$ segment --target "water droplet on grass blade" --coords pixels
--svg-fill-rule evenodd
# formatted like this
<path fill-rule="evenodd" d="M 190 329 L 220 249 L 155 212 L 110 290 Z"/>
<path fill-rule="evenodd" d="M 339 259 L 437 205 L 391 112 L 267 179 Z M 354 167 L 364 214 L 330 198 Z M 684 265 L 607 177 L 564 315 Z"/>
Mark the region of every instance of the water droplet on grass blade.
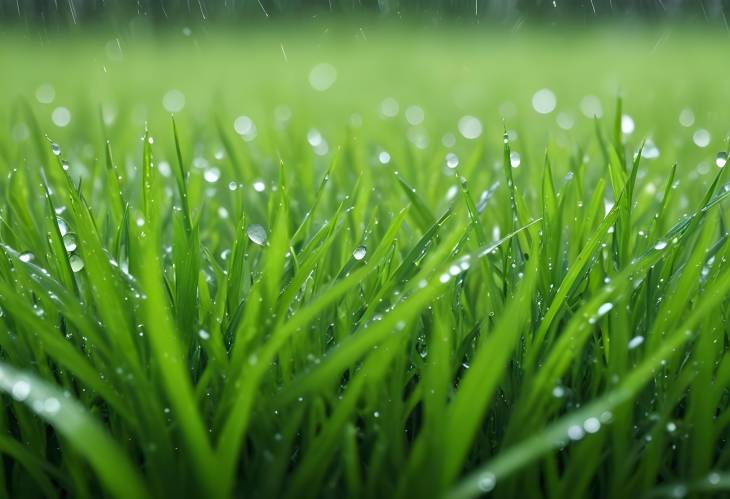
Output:
<path fill-rule="evenodd" d="M 572 440 L 579 440 L 583 437 L 585 433 L 583 429 L 580 425 L 572 425 L 568 428 L 567 433 L 568 437 Z"/>
<path fill-rule="evenodd" d="M 11 394 L 14 399 L 18 401 L 24 401 L 29 395 L 31 391 L 31 386 L 29 382 L 25 380 L 20 380 L 13 384 L 11 391 Z"/>
<path fill-rule="evenodd" d="M 258 180 L 253 183 L 253 189 L 257 192 L 262 192 L 265 190 L 266 186 L 264 182 L 260 180 Z"/>
<path fill-rule="evenodd" d="M 597 317 L 601 317 L 609 312 L 613 308 L 613 304 L 609 302 L 605 302 L 607 303 L 603 303 L 598 309 L 596 313 Z"/>
<path fill-rule="evenodd" d="M 391 159 L 391 158 L 390 154 L 386 151 L 381 151 L 378 155 L 378 161 L 382 164 L 384 165 L 389 163 Z"/>
<path fill-rule="evenodd" d="M 205 341 L 206 339 L 207 341 L 210 337 L 210 333 L 203 329 L 200 329 L 198 333 L 199 338 Z"/>
<path fill-rule="evenodd" d="M 360 261 L 364 259 L 367 253 L 367 249 L 364 245 L 360 245 L 354 249 L 352 255 L 355 260 Z"/>
<path fill-rule="evenodd" d="M 52 154 L 56 156 L 60 156 L 61 152 L 61 148 L 59 144 L 55 143 L 51 143 L 51 148 Z"/>
<path fill-rule="evenodd" d="M 585 432 L 590 434 L 598 432 L 600 430 L 601 424 L 598 418 L 594 417 L 589 417 L 591 418 L 586 419 L 583 425 Z"/>
<path fill-rule="evenodd" d="M 457 167 L 459 163 L 459 159 L 457 155 L 451 152 L 449 152 L 446 156 L 446 165 L 449 169 L 453 169 Z"/>
<path fill-rule="evenodd" d="M 54 415 L 59 411 L 61 407 L 61 403 L 57 398 L 53 397 L 48 397 L 43 403 L 42 410 L 46 413 L 50 415 Z"/>
<path fill-rule="evenodd" d="M 723 151 L 719 152 L 718 151 L 715 161 L 716 166 L 719 168 L 723 168 L 727 163 L 728 156 L 726 152 Z"/>
<path fill-rule="evenodd" d="M 26 263 L 33 261 L 35 257 L 34 257 L 33 253 L 29 252 L 24 252 L 20 254 L 18 258 L 23 262 Z"/>
<path fill-rule="evenodd" d="M 63 242 L 65 249 L 69 252 L 73 252 L 77 247 L 77 242 L 75 234 L 71 233 L 66 233 L 63 237 Z"/>
<path fill-rule="evenodd" d="M 669 244 L 665 241 L 659 241 L 654 245 L 654 249 L 657 250 L 661 250 L 665 249 L 668 245 Z"/>
<path fill-rule="evenodd" d="M 521 162 L 521 158 L 519 153 L 514 151 L 510 153 L 510 166 L 513 168 L 517 168 L 520 166 Z"/>
<path fill-rule="evenodd" d="M 78 255 L 74 254 L 69 258 L 69 262 L 71 269 L 74 273 L 79 272 L 84 269 L 85 264 L 84 263 L 83 259 Z"/>
<path fill-rule="evenodd" d="M 644 341 L 644 337 L 639 335 L 634 337 L 629 341 L 628 345 L 628 349 L 631 350 L 636 348 L 640 346 Z"/>
<path fill-rule="evenodd" d="M 493 473 L 489 472 L 484 472 L 479 475 L 478 480 L 478 486 L 481 493 L 487 493 L 491 491 L 495 488 L 496 484 L 496 477 Z"/>
<path fill-rule="evenodd" d="M 633 118 L 629 115 L 623 114 L 621 121 L 621 130 L 623 134 L 628 135 L 632 134 L 635 129 L 635 124 Z"/>
<path fill-rule="evenodd" d="M 689 108 L 685 108 L 680 112 L 678 120 L 680 124 L 684 127 L 690 127 L 694 124 L 695 120 L 694 112 Z"/>
<path fill-rule="evenodd" d="M 248 238 L 254 243 L 261 246 L 265 245 L 267 238 L 267 234 L 265 229 L 262 225 L 258 224 L 253 224 L 248 226 L 246 230 Z"/>

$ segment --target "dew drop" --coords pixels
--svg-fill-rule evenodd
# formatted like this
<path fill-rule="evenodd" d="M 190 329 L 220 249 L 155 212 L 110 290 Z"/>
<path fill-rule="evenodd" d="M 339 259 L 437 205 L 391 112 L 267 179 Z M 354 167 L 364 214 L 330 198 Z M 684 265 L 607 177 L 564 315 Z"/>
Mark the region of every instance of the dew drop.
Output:
<path fill-rule="evenodd" d="M 29 395 L 31 390 L 31 386 L 29 382 L 24 380 L 20 380 L 13 384 L 11 391 L 11 394 L 14 399 L 18 401 L 24 401 Z"/>
<path fill-rule="evenodd" d="M 583 424 L 583 428 L 585 432 L 590 434 L 598 432 L 600 430 L 601 424 L 598 418 L 594 417 L 589 417 L 591 418 L 586 419 Z"/>
<path fill-rule="evenodd" d="M 60 156 L 61 152 L 61 148 L 59 144 L 55 143 L 52 143 L 51 146 L 51 150 L 53 155 L 58 156 Z"/>
<path fill-rule="evenodd" d="M 266 189 L 266 185 L 265 184 L 262 180 L 258 180 L 253 183 L 253 189 L 257 192 L 262 192 Z"/>
<path fill-rule="evenodd" d="M 598 307 L 597 314 L 596 312 L 597 317 L 601 317 L 608 313 L 613 308 L 613 304 L 609 302 L 607 302 Z"/>
<path fill-rule="evenodd" d="M 459 164 L 459 159 L 457 155 L 455 153 L 449 152 L 446 156 L 446 166 L 450 169 L 455 169 Z"/>
<path fill-rule="evenodd" d="M 77 247 L 77 242 L 75 234 L 71 233 L 66 233 L 62 238 L 64 246 L 67 252 L 71 252 L 75 251 Z"/>
<path fill-rule="evenodd" d="M 60 401 L 54 397 L 48 397 L 43 403 L 43 411 L 50 415 L 54 415 L 60 411 L 61 405 Z"/>
<path fill-rule="evenodd" d="M 692 139 L 695 145 L 701 148 L 704 148 L 710 145 L 711 137 L 710 132 L 705 129 L 699 129 L 694 132 Z"/>
<path fill-rule="evenodd" d="M 33 261 L 35 257 L 34 257 L 33 253 L 29 252 L 24 252 L 20 254 L 18 258 L 23 262 L 26 263 Z"/>
<path fill-rule="evenodd" d="M 580 425 L 572 425 L 568 428 L 567 433 L 568 437 L 572 440 L 579 440 L 583 437 L 585 433 L 583 429 Z"/>
<path fill-rule="evenodd" d="M 726 152 L 723 151 L 719 152 L 718 151 L 715 161 L 716 166 L 719 168 L 723 168 L 727 163 L 728 156 Z"/>
<path fill-rule="evenodd" d="M 209 168 L 205 170 L 204 175 L 204 180 L 209 183 L 216 183 L 220 179 L 221 173 L 218 168 L 212 167 L 214 168 Z"/>
<path fill-rule="evenodd" d="M 658 250 L 662 250 L 666 248 L 668 245 L 669 244 L 665 241 L 659 241 L 654 245 L 654 249 Z"/>
<path fill-rule="evenodd" d="M 476 139 L 481 136 L 482 132 L 482 125 L 479 119 L 473 116 L 467 115 L 461 118 L 458 123 L 458 129 L 462 136 L 463 136 L 467 139 L 472 140 Z"/>
<path fill-rule="evenodd" d="M 513 168 L 517 168 L 520 166 L 521 162 L 521 158 L 519 153 L 514 151 L 510 153 L 510 166 Z"/>
<path fill-rule="evenodd" d="M 85 264 L 84 263 L 83 259 L 78 255 L 74 254 L 69 258 L 69 262 L 71 269 L 74 273 L 79 272 L 84 269 Z"/>
<path fill-rule="evenodd" d="M 246 230 L 248 238 L 254 243 L 261 246 L 265 245 L 267 238 L 267 234 L 265 229 L 262 225 L 258 224 L 253 224 L 248 226 Z"/>
<path fill-rule="evenodd" d="M 632 338 L 631 339 L 628 344 L 628 349 L 631 350 L 636 348 L 640 346 L 644 341 L 644 337 L 639 335 Z"/>
<path fill-rule="evenodd" d="M 353 251 L 352 255 L 355 260 L 360 261 L 364 259 L 367 253 L 367 249 L 365 246 L 361 245 L 357 247 Z"/>
<path fill-rule="evenodd" d="M 495 488 L 496 484 L 496 477 L 493 473 L 489 472 L 484 472 L 479 474 L 478 483 L 479 490 L 483 493 L 487 493 L 491 491 Z"/>
<path fill-rule="evenodd" d="M 198 331 L 198 335 L 200 339 L 204 340 L 204 341 L 209 339 L 210 337 L 210 333 L 203 329 L 201 329 Z"/>
<path fill-rule="evenodd" d="M 532 98 L 532 106 L 535 111 L 541 114 L 549 114 L 556 108 L 557 102 L 555 94 L 549 89 L 544 88 L 537 91 Z"/>

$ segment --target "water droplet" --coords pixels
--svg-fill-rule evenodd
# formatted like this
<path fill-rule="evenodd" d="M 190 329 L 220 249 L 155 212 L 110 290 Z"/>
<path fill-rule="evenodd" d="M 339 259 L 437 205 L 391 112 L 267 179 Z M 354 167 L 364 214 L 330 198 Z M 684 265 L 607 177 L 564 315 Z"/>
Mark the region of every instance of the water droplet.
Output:
<path fill-rule="evenodd" d="M 579 425 L 572 425 L 568 428 L 567 433 L 568 437 L 572 440 L 580 440 L 584 435 L 585 434 L 583 428 Z"/>
<path fill-rule="evenodd" d="M 549 89 L 544 88 L 537 91 L 532 98 L 532 106 L 535 111 L 541 114 L 549 114 L 556 108 L 557 102 L 555 94 Z"/>
<path fill-rule="evenodd" d="M 213 183 L 217 182 L 220 178 L 221 174 L 220 169 L 213 167 L 205 170 L 204 173 L 204 180 L 209 183 Z"/>
<path fill-rule="evenodd" d="M 669 421 L 666 425 L 666 428 L 669 433 L 672 433 L 676 431 L 677 429 L 677 425 L 673 421 Z"/>
<path fill-rule="evenodd" d="M 709 132 L 705 129 L 697 129 L 693 134 L 693 141 L 695 145 L 701 148 L 704 148 L 710 145 L 711 140 L 711 136 Z"/>
<path fill-rule="evenodd" d="M 254 122 L 247 116 L 243 115 L 237 117 L 234 121 L 234 129 L 238 134 L 243 136 L 247 135 L 252 131 L 254 127 Z"/>
<path fill-rule="evenodd" d="M 64 171 L 68 171 L 70 168 L 69 162 L 67 160 L 63 159 L 61 162 L 61 166 Z"/>
<path fill-rule="evenodd" d="M 629 115 L 623 114 L 621 120 L 621 130 L 623 134 L 628 135 L 632 134 L 635 129 L 635 124 L 633 118 Z"/>
<path fill-rule="evenodd" d="M 70 256 L 69 262 L 71 269 L 74 273 L 79 272 L 84 269 L 85 264 L 82 258 L 78 255 L 75 254 Z"/>
<path fill-rule="evenodd" d="M 380 114 L 385 118 L 393 118 L 398 115 L 399 109 L 399 105 L 397 101 L 393 98 L 390 97 L 383 100 L 380 105 Z"/>
<path fill-rule="evenodd" d="M 378 161 L 382 164 L 387 164 L 390 162 L 391 158 L 390 154 L 386 151 L 382 150 L 378 155 Z"/>
<path fill-rule="evenodd" d="M 210 333 L 203 329 L 200 329 L 198 332 L 198 336 L 204 341 L 209 339 L 210 337 Z"/>
<path fill-rule="evenodd" d="M 644 337 L 639 335 L 632 338 L 631 339 L 628 344 L 628 348 L 629 350 L 634 349 L 640 346 L 644 341 Z"/>
<path fill-rule="evenodd" d="M 48 397 L 43 403 L 43 411 L 50 415 L 55 415 L 59 411 L 61 407 L 61 403 L 57 398 L 53 397 Z"/>
<path fill-rule="evenodd" d="M 50 104 L 54 99 L 56 94 L 54 87 L 50 84 L 46 83 L 39 86 L 36 90 L 35 96 L 38 102 L 44 104 Z"/>
<path fill-rule="evenodd" d="M 172 89 L 163 95 L 162 103 L 165 110 L 171 113 L 179 112 L 184 108 L 186 100 L 184 94 L 178 90 Z"/>
<path fill-rule="evenodd" d="M 597 310 L 596 315 L 597 317 L 601 317 L 608 313 L 612 309 L 614 305 L 610 302 L 606 302 L 599 306 Z"/>
<path fill-rule="evenodd" d="M 665 241 L 659 241 L 654 245 L 654 249 L 658 250 L 662 250 L 666 248 L 668 245 L 669 244 Z"/>
<path fill-rule="evenodd" d="M 29 382 L 24 380 L 20 380 L 13 384 L 11 391 L 11 394 L 14 399 L 18 401 L 24 401 L 29 395 L 31 391 L 31 386 Z"/>
<path fill-rule="evenodd" d="M 33 253 L 29 252 L 24 252 L 19 255 L 20 262 L 21 261 L 27 263 L 33 261 L 35 257 L 34 257 Z"/>
<path fill-rule="evenodd" d="M 458 129 L 462 136 L 470 140 L 476 139 L 481 136 L 482 132 L 482 125 L 480 120 L 474 116 L 466 115 L 461 118 L 458 123 Z"/>
<path fill-rule="evenodd" d="M 424 121 L 425 115 L 424 110 L 420 106 L 414 105 L 408 107 L 405 112 L 406 121 L 411 125 L 415 126 L 420 124 Z"/>
<path fill-rule="evenodd" d="M 651 139 L 647 139 L 641 152 L 641 157 L 647 159 L 655 159 L 660 156 L 660 152 L 658 148 L 655 144 Z"/>
<path fill-rule="evenodd" d="M 335 82 L 337 78 L 337 72 L 334 66 L 328 63 L 320 63 L 312 68 L 309 74 L 309 82 L 313 89 L 321 92 L 329 89 Z"/>
<path fill-rule="evenodd" d="M 586 419 L 583 425 L 585 432 L 590 434 L 598 432 L 600 430 L 601 424 L 598 418 L 594 417 L 589 417 L 591 418 Z"/>
<path fill-rule="evenodd" d="M 51 119 L 54 124 L 59 127 L 66 127 L 70 123 L 71 119 L 71 113 L 69 109 L 65 107 L 61 106 L 54 109 L 51 116 Z"/>
<path fill-rule="evenodd" d="M 365 245 L 360 245 L 354 249 L 352 255 L 355 260 L 360 261 L 364 259 L 367 253 L 367 249 Z"/>
<path fill-rule="evenodd" d="M 228 188 L 230 191 L 234 191 L 238 189 L 238 185 L 236 182 L 232 181 L 228 183 Z"/>
<path fill-rule="evenodd" d="M 718 152 L 715 160 L 715 163 L 718 168 L 722 168 L 727 164 L 728 156 L 726 152 L 722 151 Z"/>
<path fill-rule="evenodd" d="M 586 117 L 592 119 L 596 117 L 600 118 L 603 114 L 603 111 L 600 99 L 593 95 L 588 95 L 583 97 L 580 103 L 580 109 L 582 114 Z"/>
<path fill-rule="evenodd" d="M 565 396 L 565 390 L 563 387 L 558 385 L 554 387 L 552 391 L 552 395 L 556 398 L 561 398 Z"/>
<path fill-rule="evenodd" d="M 707 477 L 707 479 L 708 483 L 712 485 L 716 485 L 720 483 L 721 479 L 721 475 L 719 473 L 715 472 L 711 472 Z"/>
<path fill-rule="evenodd" d="M 267 238 L 267 234 L 265 229 L 262 225 L 258 224 L 253 224 L 248 226 L 246 230 L 248 238 L 255 244 L 263 246 L 266 242 Z"/>
<path fill-rule="evenodd" d="M 262 192 L 264 191 L 266 187 L 265 183 L 261 180 L 258 180 L 253 183 L 253 189 L 257 192 Z"/>
<path fill-rule="evenodd" d="M 694 124 L 695 120 L 694 114 L 692 110 L 688 108 L 683 108 L 680 113 L 678 120 L 680 124 L 684 127 L 690 127 Z"/>
<path fill-rule="evenodd" d="M 51 150 L 53 155 L 58 156 L 60 156 L 61 152 L 61 148 L 59 144 L 55 143 L 52 143 L 51 146 Z"/>
<path fill-rule="evenodd" d="M 459 164 L 459 159 L 457 155 L 455 153 L 449 152 L 446 156 L 446 166 L 450 169 L 455 169 Z"/>
<path fill-rule="evenodd" d="M 483 493 L 487 493 L 491 491 L 495 488 L 496 484 L 496 477 L 493 473 L 489 472 L 484 472 L 479 474 L 478 481 L 478 486 L 479 490 Z"/>
<path fill-rule="evenodd" d="M 75 234 L 71 233 L 66 233 L 62 238 L 64 246 L 67 252 L 71 252 L 75 251 L 77 247 L 77 240 Z"/>
<path fill-rule="evenodd" d="M 512 168 L 517 168 L 520 166 L 521 162 L 521 158 L 519 153 L 514 151 L 510 153 L 510 164 Z"/>

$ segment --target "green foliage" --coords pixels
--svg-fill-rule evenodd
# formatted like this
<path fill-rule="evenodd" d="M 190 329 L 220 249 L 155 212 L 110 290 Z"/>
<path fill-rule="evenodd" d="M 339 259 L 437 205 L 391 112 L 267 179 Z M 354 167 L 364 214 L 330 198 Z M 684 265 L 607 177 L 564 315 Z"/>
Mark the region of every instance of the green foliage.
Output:
<path fill-rule="evenodd" d="M 463 76 L 456 103 L 443 99 L 456 80 L 434 76 L 427 91 L 410 77 L 428 53 L 447 68 L 470 60 L 460 52 L 402 48 L 384 31 L 382 40 L 356 50 L 380 72 L 410 85 L 396 113 L 375 80 L 349 79 L 350 57 L 327 52 L 343 79 L 322 95 L 307 86 L 311 60 L 283 64 L 252 55 L 250 74 L 273 87 L 240 80 L 246 91 L 239 94 L 224 81 L 219 94 L 179 53 L 164 61 L 143 50 L 108 64 L 115 77 L 93 92 L 42 72 L 59 90 L 50 107 L 32 69 L 0 81 L 0 118 L 7 126 L 0 135 L 0 392 L 0 497 L 439 497 L 467 499 L 489 492 L 498 497 L 633 497 L 725 493 L 729 491 L 730 278 L 727 208 L 730 192 L 722 162 L 727 126 L 716 114 L 729 89 L 713 79 L 687 84 L 692 102 L 660 100 L 675 89 L 646 77 L 676 54 L 659 52 L 653 66 L 625 79 L 624 98 L 601 99 L 603 117 L 583 116 L 573 88 L 596 82 L 570 73 L 571 59 L 555 57 L 544 73 L 519 73 L 521 81 L 496 83 L 491 92 L 470 94 L 485 75 Z M 550 53 L 556 40 L 535 36 L 545 44 L 510 46 L 494 60 L 508 69 L 513 54 Z M 558 97 L 559 109 L 538 115 L 530 98 L 548 82 Z M 179 105 L 157 87 L 190 80 L 185 107 Z M 399 69 L 377 60 L 389 51 L 406 54 Z M 692 104 L 696 124 L 679 125 L 676 114 Z M 295 85 L 270 78 L 265 69 L 299 77 Z M 709 50 L 708 61 L 691 63 L 723 72 L 711 64 L 726 55 Z M 228 48 L 215 59 L 222 66 L 234 63 L 236 51 Z M 72 111 L 70 124 L 52 115 L 64 104 Z M 488 116 L 499 107 L 508 115 L 498 127 Z M 179 108 L 173 121 L 158 102 Z M 711 134 L 710 147 L 702 146 L 700 128 Z M 165 72 L 183 66 L 185 78 Z M 39 63 L 58 64 L 37 51 Z M 292 62 L 307 48 L 293 47 Z M 643 47 L 641 39 L 622 46 Z"/>

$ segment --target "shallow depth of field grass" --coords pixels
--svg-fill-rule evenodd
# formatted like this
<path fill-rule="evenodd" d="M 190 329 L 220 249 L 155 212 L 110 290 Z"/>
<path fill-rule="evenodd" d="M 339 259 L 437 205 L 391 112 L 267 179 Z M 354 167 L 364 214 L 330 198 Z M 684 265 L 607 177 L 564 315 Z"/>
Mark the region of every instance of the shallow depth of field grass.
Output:
<path fill-rule="evenodd" d="M 316 26 L 218 32 L 197 27 L 163 33 L 83 34 L 28 33 L 15 28 L 0 34 L 0 308 L 0 428 L 0 495 L 7 497 L 287 497 L 436 497 L 468 499 L 488 492 L 497 497 L 697 497 L 730 491 L 730 414 L 728 180 L 724 173 L 730 126 L 730 75 L 727 32 L 673 27 L 593 31 L 545 29 L 334 27 Z"/>

